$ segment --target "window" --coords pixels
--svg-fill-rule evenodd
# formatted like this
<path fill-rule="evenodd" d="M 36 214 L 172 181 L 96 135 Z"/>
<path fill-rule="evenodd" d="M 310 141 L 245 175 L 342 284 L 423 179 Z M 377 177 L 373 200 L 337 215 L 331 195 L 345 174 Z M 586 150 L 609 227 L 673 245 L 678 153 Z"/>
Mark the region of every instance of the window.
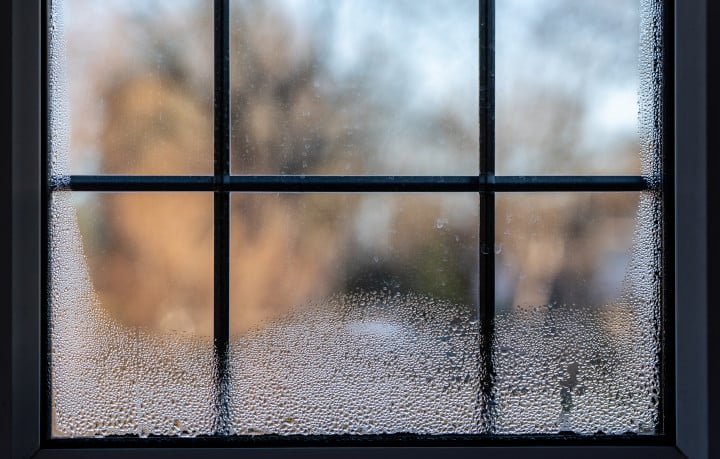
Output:
<path fill-rule="evenodd" d="M 32 394 L 24 396 L 28 398 L 21 397 L 17 399 L 18 406 L 24 406 L 32 408 L 26 412 L 28 413 L 24 415 L 17 415 L 18 419 L 22 419 L 23 416 L 27 416 L 29 420 L 35 416 L 31 413 L 36 410 L 32 406 L 31 402 L 28 406 L 27 402 L 23 403 L 24 400 L 32 400 L 33 397 Z M 683 426 L 688 424 L 683 423 L 684 419 L 682 416 L 682 402 L 684 402 L 682 396 L 678 397 L 679 409 L 679 417 L 678 434 L 678 438 L 680 441 L 683 437 L 679 434 L 683 431 Z M 685 339 L 682 335 L 682 322 L 678 329 L 678 335 L 679 349 L 681 349 L 685 343 L 691 342 L 691 339 Z M 520 183 L 514 183 L 510 179 L 507 183 L 503 184 L 503 180 L 497 180 L 494 186 L 498 187 L 503 186 L 526 186 Z M 37 438 L 35 436 L 39 430 L 29 427 L 27 435 L 28 439 Z M 30 271 L 27 282 L 30 282 L 33 277 L 32 273 L 34 272 L 36 277 L 40 270 L 36 267 L 33 269 L 28 268 L 26 272 Z M 608 178 L 607 183 L 602 183 L 602 186 L 613 187 L 620 185 L 609 183 L 614 181 L 609 179 Z M 683 131 L 676 132 L 676 137 L 678 138 L 678 142 L 682 141 Z M 636 182 L 632 182 L 631 184 L 626 184 L 622 186 L 637 187 L 641 185 Z M 687 288 L 687 286 L 679 283 L 678 288 L 678 293 L 682 293 L 683 288 Z M 684 14 L 688 14 L 688 11 L 678 11 L 678 16 L 682 19 Z M 557 183 L 552 186 L 571 187 L 576 185 L 569 185 L 565 183 L 558 185 Z M 492 186 L 482 182 L 479 178 L 478 181 L 475 185 Z M 52 448 L 44 450 L 44 453 L 51 454 L 54 450 Z M 29 8 L 27 7 L 20 7 L 20 9 L 16 9 L 15 12 L 16 14 L 20 15 L 19 11 L 20 12 L 24 10 L 21 8 Z M 678 163 L 678 169 L 682 169 L 684 163 L 680 160 Z M 32 426 L 35 421 L 27 420 L 27 425 Z M 92 186 L 97 186 L 97 184 L 90 183 L 86 185 L 80 185 L 85 186 L 91 187 Z M 22 444 L 22 436 L 19 436 L 17 444 Z M 682 257 L 678 255 L 678 263 L 682 263 Z M 14 225 L 18 225 L 22 224 L 13 219 Z M 39 227 L 36 222 L 35 226 L 36 230 L 34 231 L 39 231 Z M 682 103 L 678 103 L 679 107 L 678 106 L 678 110 L 682 108 Z M 541 181 L 540 185 L 536 185 L 534 184 L 530 186 L 544 186 Z M 679 245 L 686 242 L 684 241 L 678 240 Z M 15 167 L 20 167 L 22 164 L 22 159 L 19 164 Z M 19 297 L 18 299 L 17 295 L 14 299 L 15 301 L 19 301 Z M 679 377 L 679 385 L 682 381 L 682 377 Z M 285 182 L 292 184 L 292 179 Z M 70 185 L 71 187 L 76 185 L 71 182 Z M 685 209 L 680 209 L 679 212 L 682 213 Z M 22 272 L 22 269 L 20 269 L 16 271 L 14 272 Z M 32 295 L 32 290 L 31 288 L 30 293 L 25 293 Z M 33 176 L 29 172 L 27 176 Z M 42 355 L 38 351 L 37 356 Z M 672 437 L 666 441 L 672 441 Z M 683 181 L 679 181 L 680 185 L 680 187 Z M 36 302 L 30 301 L 30 303 L 34 304 Z M 32 329 L 32 325 L 31 325 L 28 330 Z M 30 15 L 31 19 L 33 16 L 31 13 Z M 682 53 L 677 53 L 681 56 L 682 56 Z M 258 186 L 257 184 L 253 184 L 253 186 Z M 123 186 L 127 186 L 126 182 Z M 646 186 L 643 182 L 642 186 Z M 37 11 L 36 14 L 34 17 L 37 17 Z M 689 113 L 693 110 L 688 110 Z M 688 263 L 689 266 L 693 263 Z M 31 372 L 32 370 L 25 369 Z M 38 304 L 40 302 L 36 300 Z M 454 450 L 457 452 L 460 450 Z M 552 184 L 552 179 L 551 181 L 551 186 Z M 81 181 L 77 183 L 82 183 Z M 449 184 L 445 186 L 450 186 Z M 15 234 L 20 234 L 16 232 Z M 19 240 L 21 238 L 18 236 Z M 37 130 L 35 133 L 37 134 Z M 378 186 L 377 184 L 374 186 Z M 15 412 L 17 413 L 17 409 Z M 32 444 L 32 442 L 29 443 Z M 594 186 L 597 184 L 593 185 Z M 338 186 L 340 185 L 335 185 Z M 488 257 L 491 258 L 493 257 Z M 17 264 L 16 267 L 17 269 Z M 15 367 L 18 368 L 20 367 Z"/>

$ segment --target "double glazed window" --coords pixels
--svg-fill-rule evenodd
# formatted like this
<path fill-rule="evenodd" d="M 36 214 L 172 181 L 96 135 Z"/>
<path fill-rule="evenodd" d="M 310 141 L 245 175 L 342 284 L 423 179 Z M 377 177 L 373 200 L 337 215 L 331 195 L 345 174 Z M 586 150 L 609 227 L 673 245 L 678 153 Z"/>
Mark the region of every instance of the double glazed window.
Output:
<path fill-rule="evenodd" d="M 579 435 L 588 442 L 657 440 L 673 428 L 667 329 L 671 207 L 665 177 L 672 165 L 665 143 L 664 20 L 662 5 L 653 0 L 604 2 L 440 1 L 128 1 L 53 0 L 47 4 L 47 233 L 45 434 L 54 442 L 154 441 L 282 444 L 286 442 L 494 442 L 517 436 L 555 441 Z"/>

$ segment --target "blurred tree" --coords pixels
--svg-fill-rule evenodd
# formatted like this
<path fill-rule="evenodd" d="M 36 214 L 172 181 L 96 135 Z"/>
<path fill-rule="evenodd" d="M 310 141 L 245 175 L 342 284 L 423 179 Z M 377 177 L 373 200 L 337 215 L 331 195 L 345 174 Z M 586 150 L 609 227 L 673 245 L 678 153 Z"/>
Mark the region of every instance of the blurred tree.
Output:
<path fill-rule="evenodd" d="M 473 225 L 456 228 L 463 235 L 463 244 L 448 239 L 439 246 L 433 232 L 418 232 L 413 225 L 435 230 L 438 203 L 431 201 L 393 215 L 391 225 L 398 233 L 388 253 L 400 253 L 394 263 L 377 266 L 352 261 L 364 251 L 353 243 L 357 223 L 353 215 L 361 195 L 236 194 L 232 196 L 231 249 L 231 328 L 238 333 L 290 308 L 344 289 L 389 287 L 438 295 L 467 304 L 473 302 L 473 256 L 467 257 L 467 240 L 475 232 Z M 311 40 L 301 40 L 281 13 L 258 3 L 233 14 L 231 87 L 232 101 L 232 169 L 237 173 L 304 174 L 340 173 L 348 169 L 361 174 L 365 163 L 380 149 L 373 134 L 351 128 L 358 116 L 379 116 L 371 107 L 360 107 L 356 98 L 346 99 L 342 93 L 325 93 L 321 88 L 332 77 L 321 64 Z M 149 193 L 129 196 L 123 194 L 103 196 L 99 207 L 97 245 L 89 251 L 92 274 L 102 302 L 125 323 L 209 334 L 212 328 L 213 283 L 212 278 L 212 205 L 208 197 Z M 108 173 L 139 174 L 153 173 L 196 174 L 208 170 L 212 145 L 212 107 L 208 95 L 211 85 L 193 70 L 194 61 L 176 50 L 184 30 L 158 26 L 150 13 L 131 19 L 150 21 L 142 28 L 144 40 L 151 44 L 140 57 L 124 61 L 122 71 L 101 88 L 104 119 L 99 145 L 102 152 L 100 169 Z M 207 29 L 207 10 L 190 11 L 189 28 Z M 444 112 L 445 122 L 427 125 L 452 130 L 452 115 Z M 421 275 L 408 274 L 412 266 L 422 266 Z"/>
<path fill-rule="evenodd" d="M 448 298 L 462 305 L 477 302 L 476 219 L 453 221 L 441 231 L 437 226 L 445 204 L 433 199 L 392 206 L 386 228 L 393 235 L 370 249 L 357 241 L 359 230 L 370 221 L 357 216 L 364 196 L 237 194 L 232 198 L 231 328 L 238 333 L 293 307 L 338 291 L 387 287 Z M 235 174 L 361 174 L 380 156 L 394 154 L 387 147 L 387 135 L 376 127 L 393 124 L 394 113 L 377 107 L 401 102 L 397 99 L 379 100 L 361 94 L 373 90 L 361 81 L 332 82 L 339 77 L 331 72 L 314 36 L 297 30 L 281 10 L 265 2 L 234 3 L 231 43 L 232 169 Z M 212 171 L 212 131 L 211 14 L 205 3 L 195 2 L 183 14 L 162 10 L 176 20 L 156 21 L 162 15 L 150 10 L 112 17 L 113 30 L 135 31 L 128 39 L 136 51 L 94 69 L 86 78 L 93 81 L 103 105 L 98 147 L 102 172 L 130 174 L 203 174 Z M 207 196 L 149 194 L 130 198 L 120 195 L 103 196 L 97 236 L 87 236 L 92 274 L 103 303 L 121 320 L 133 324 L 209 334 L 212 326 L 212 204 Z M 531 305 L 552 302 L 594 305 L 612 300 L 593 287 L 609 268 L 603 251 L 610 237 L 601 223 L 633 214 L 634 200 L 614 199 L 533 199 L 533 206 L 506 207 L 505 201 L 498 200 L 498 215 L 512 215 L 512 219 L 498 218 L 497 234 L 535 235 L 515 238 L 497 248 L 499 264 L 514 267 L 498 271 L 499 283 L 513 290 L 498 299 L 504 305 Z M 509 113 L 498 122 L 498 136 L 514 139 L 498 149 L 498 162 L 524 157 L 536 149 L 543 154 L 539 170 L 551 173 L 554 164 L 582 165 L 583 123 L 589 112 L 584 100 L 559 87 L 527 88 L 497 110 Z M 453 106 L 440 106 L 418 115 L 426 129 L 417 133 L 419 144 L 436 138 L 449 139 L 443 146 L 450 154 L 467 149 L 476 135 Z M 127 47 L 123 33 L 111 33 L 112 43 L 92 56 Z M 396 254 L 391 262 L 377 264 L 368 252 Z M 76 131 L 75 143 L 92 143 L 91 134 Z M 638 158 L 631 140 L 625 153 L 613 157 Z M 360 94 L 328 89 L 353 87 Z M 622 224 L 626 235 L 632 225 Z M 546 219 L 539 226 L 532 219 Z M 158 8 L 173 8 L 160 2 Z"/>

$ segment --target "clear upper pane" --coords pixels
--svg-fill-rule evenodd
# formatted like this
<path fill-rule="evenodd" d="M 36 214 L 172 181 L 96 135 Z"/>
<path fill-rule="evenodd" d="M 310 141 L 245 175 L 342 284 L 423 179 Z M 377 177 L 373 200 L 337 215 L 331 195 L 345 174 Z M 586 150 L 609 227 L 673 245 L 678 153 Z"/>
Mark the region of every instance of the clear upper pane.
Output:
<path fill-rule="evenodd" d="M 519 0 L 496 1 L 496 170 L 499 175 L 571 174 L 639 174 L 641 169 L 640 141 L 638 116 L 639 110 L 640 72 L 639 68 L 641 5 L 639 0 L 555 0 L 551 1 Z"/>
<path fill-rule="evenodd" d="M 213 174 L 213 47 L 212 2 L 208 0 L 54 0 L 53 12 L 64 15 L 51 23 L 64 29 L 64 36 L 55 29 L 51 30 L 55 47 L 65 45 L 64 80 L 53 80 L 53 109 L 60 109 L 69 138 L 69 172 L 73 174 Z M 67 154 L 55 148 L 54 156 Z M 61 102 L 66 90 L 67 100 Z"/>
<path fill-rule="evenodd" d="M 475 175 L 478 169 L 478 9 L 476 0 L 444 1 L 325 0 L 269 1 L 232 0 L 231 4 L 232 172 L 239 174 L 278 174 Z"/>

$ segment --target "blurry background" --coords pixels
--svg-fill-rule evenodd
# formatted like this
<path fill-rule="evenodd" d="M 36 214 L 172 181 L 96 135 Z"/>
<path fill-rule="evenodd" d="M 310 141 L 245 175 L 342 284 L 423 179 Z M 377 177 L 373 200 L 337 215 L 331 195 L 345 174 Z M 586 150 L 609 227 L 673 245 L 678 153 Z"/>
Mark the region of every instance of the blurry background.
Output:
<path fill-rule="evenodd" d="M 476 174 L 478 165 L 478 15 L 476 1 L 235 0 L 231 2 L 232 172 L 238 174 Z M 380 289 L 428 294 L 472 310 L 477 306 L 477 195 L 449 194 L 432 195 L 343 194 L 339 195 L 235 194 L 232 199 L 232 328 L 242 332 L 291 308 L 339 292 Z M 212 174 L 212 2 L 196 0 L 108 1 L 64 0 L 71 127 L 70 164 L 71 173 L 134 174 Z M 546 174 L 639 174 L 640 160 L 637 129 L 639 5 L 632 1 L 497 1 L 496 40 L 497 172 L 501 175 Z M 208 194 L 109 194 L 73 192 L 94 285 L 103 305 L 125 324 L 210 334 L 212 321 L 212 197 Z M 638 194 L 517 194 L 497 196 L 497 310 L 552 304 L 600 307 L 617 298 L 622 288 L 636 224 Z"/>
<path fill-rule="evenodd" d="M 231 377 L 230 424 L 236 433 L 479 433 L 491 422 L 497 433 L 646 433 L 655 431 L 659 410 L 660 210 L 656 196 L 646 193 L 498 193 L 495 247 L 478 247 L 478 197 L 476 193 L 397 194 L 375 193 L 234 193 L 231 202 Z M 360 174 L 475 175 L 478 170 L 478 9 L 473 0 L 231 0 L 232 171 L 236 174 Z M 212 380 L 213 241 L 211 193 L 71 193 L 86 258 L 79 256 L 74 213 L 64 206 L 66 192 L 53 193 L 52 327 L 54 403 L 61 435 L 211 435 L 216 386 Z M 660 49 L 653 41 L 640 45 L 640 24 L 653 28 L 653 2 L 624 0 L 504 0 L 496 2 L 496 161 L 498 175 L 561 174 L 635 174 L 654 169 L 641 162 L 639 138 L 657 140 L 659 133 L 648 111 L 638 134 L 640 76 L 646 92 L 659 91 L 657 75 L 639 71 L 640 50 Z M 75 174 L 212 174 L 212 0 L 63 0 L 70 123 L 69 171 Z M 493 251 L 497 257 L 494 412 L 482 415 L 478 326 L 478 251 Z M 643 160 L 654 160 L 652 146 L 644 144 Z M 86 259 L 91 282 L 83 282 Z"/>

